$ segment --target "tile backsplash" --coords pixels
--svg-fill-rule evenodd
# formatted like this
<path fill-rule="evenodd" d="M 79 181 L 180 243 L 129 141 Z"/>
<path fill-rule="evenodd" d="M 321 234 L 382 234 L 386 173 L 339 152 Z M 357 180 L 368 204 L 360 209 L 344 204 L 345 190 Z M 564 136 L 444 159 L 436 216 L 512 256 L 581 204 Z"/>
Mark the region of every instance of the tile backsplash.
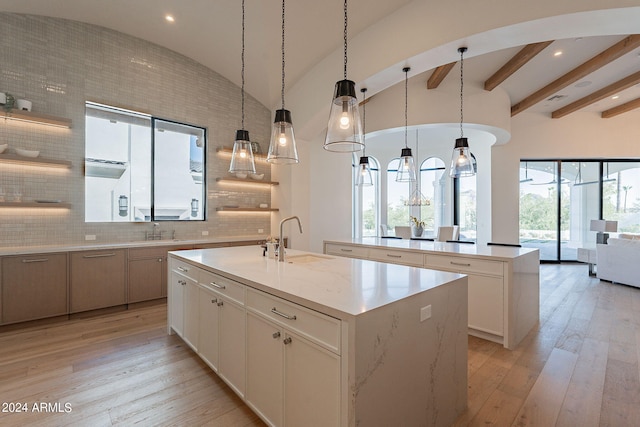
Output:
<path fill-rule="evenodd" d="M 37 166 L 0 164 L 0 202 L 57 199 L 71 203 L 71 209 L 51 209 L 0 207 L 0 247 L 85 243 L 85 235 L 96 235 L 96 240 L 88 243 L 118 243 L 144 239 L 144 233 L 153 227 L 147 223 L 84 223 L 84 107 L 87 100 L 148 113 L 158 117 L 205 127 L 208 131 L 207 162 L 207 220 L 203 222 L 162 222 L 159 228 L 181 239 L 202 238 L 202 232 L 207 231 L 210 238 L 256 235 L 261 228 L 267 236 L 270 226 L 270 213 L 217 212 L 215 207 L 227 205 L 256 206 L 263 204 L 271 205 L 270 186 L 235 185 L 216 182 L 216 178 L 228 176 L 229 156 L 216 151 L 217 146 L 232 146 L 236 128 L 241 128 L 241 95 L 239 87 L 210 69 L 182 55 L 149 42 L 101 27 L 62 19 L 0 12 L 0 91 L 32 101 L 32 112 L 72 119 L 72 129 L 65 129 L 0 119 L 0 144 L 9 144 L 10 149 L 21 148 L 39 150 L 41 157 L 72 161 L 71 169 L 48 168 Z M 271 116 L 270 110 L 245 93 L 245 122 L 253 140 L 259 142 L 264 153 L 268 150 Z M 264 180 L 270 180 L 272 170 L 267 162 L 256 161 L 257 173 L 265 173 Z"/>

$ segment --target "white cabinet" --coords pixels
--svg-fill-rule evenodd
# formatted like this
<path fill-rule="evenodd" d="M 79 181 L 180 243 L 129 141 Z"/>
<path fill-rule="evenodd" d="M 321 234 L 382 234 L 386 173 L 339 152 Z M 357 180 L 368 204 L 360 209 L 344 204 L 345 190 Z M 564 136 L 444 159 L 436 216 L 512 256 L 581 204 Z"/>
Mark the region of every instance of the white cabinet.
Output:
<path fill-rule="evenodd" d="M 208 365 L 217 373 L 219 360 L 218 354 L 219 346 L 219 327 L 218 314 L 219 295 L 211 290 L 201 287 L 199 290 L 198 312 L 199 316 L 199 354 Z"/>
<path fill-rule="evenodd" d="M 246 371 L 245 366 L 245 332 L 246 319 L 244 307 L 224 297 L 221 297 L 219 312 L 219 364 L 218 373 L 234 390 L 239 396 L 243 397 L 245 390 Z"/>
<path fill-rule="evenodd" d="M 198 268 L 176 260 L 171 260 L 169 273 L 170 277 L 168 313 L 169 321 L 168 328 L 170 334 L 172 330 L 183 338 L 194 350 L 197 349 L 198 331 L 198 313 L 197 309 L 198 293 Z"/>
<path fill-rule="evenodd" d="M 340 424 L 340 339 L 340 321 L 273 296 L 249 289 L 247 295 L 247 403 L 270 424 L 281 426 L 329 426 Z"/>

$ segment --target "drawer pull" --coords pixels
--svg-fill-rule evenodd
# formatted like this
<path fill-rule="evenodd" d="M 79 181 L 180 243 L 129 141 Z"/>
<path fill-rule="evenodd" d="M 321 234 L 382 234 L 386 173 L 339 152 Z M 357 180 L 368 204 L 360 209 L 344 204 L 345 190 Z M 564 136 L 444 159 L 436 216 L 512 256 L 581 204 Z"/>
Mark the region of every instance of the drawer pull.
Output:
<path fill-rule="evenodd" d="M 189 270 L 188 268 L 180 267 L 179 265 L 178 269 L 179 271 L 184 272 L 188 272 Z"/>
<path fill-rule="evenodd" d="M 87 255 L 82 256 L 84 257 L 82 258 L 99 258 L 108 257 L 112 257 L 116 255 L 115 253 L 108 253 L 106 254 Z"/>
<path fill-rule="evenodd" d="M 296 320 L 297 317 L 294 315 L 289 315 L 285 313 L 283 313 L 277 310 L 274 306 L 271 310 L 271 312 L 275 314 L 285 318 L 289 320 Z"/>
<path fill-rule="evenodd" d="M 353 252 L 353 250 L 351 249 L 347 249 L 341 248 L 340 251 L 343 252 Z"/>
<path fill-rule="evenodd" d="M 183 286 L 187 285 L 186 284 L 186 281 L 179 280 L 178 283 L 182 285 Z"/>
<path fill-rule="evenodd" d="M 214 282 L 210 282 L 210 285 L 216 288 L 221 289 L 226 289 L 226 286 L 224 285 L 220 285 Z"/>
<path fill-rule="evenodd" d="M 217 298 L 215 298 L 211 300 L 212 305 L 213 303 L 217 303 L 218 299 L 217 301 Z"/>
<path fill-rule="evenodd" d="M 223 301 L 219 301 L 217 304 L 218 308 L 219 307 L 223 306 L 224 302 Z"/>
<path fill-rule="evenodd" d="M 450 264 L 458 266 L 470 267 L 472 265 L 469 263 L 459 263 L 452 261 L 450 261 Z"/>
<path fill-rule="evenodd" d="M 274 333 L 273 332 L 272 337 L 275 339 L 279 338 L 281 335 L 282 334 L 278 331 Z"/>
<path fill-rule="evenodd" d="M 396 255 L 390 254 L 386 254 L 387 257 L 394 258 L 402 258 L 402 255 Z"/>
<path fill-rule="evenodd" d="M 163 262 L 163 260 L 164 259 L 160 258 L 159 257 L 158 262 Z"/>
<path fill-rule="evenodd" d="M 22 259 L 22 263 L 27 263 L 42 262 L 46 262 L 49 260 L 46 258 L 42 258 L 38 259 Z"/>
<path fill-rule="evenodd" d="M 290 344 L 292 342 L 292 338 L 290 337 L 288 337 L 284 339 L 283 342 L 284 345 Z"/>

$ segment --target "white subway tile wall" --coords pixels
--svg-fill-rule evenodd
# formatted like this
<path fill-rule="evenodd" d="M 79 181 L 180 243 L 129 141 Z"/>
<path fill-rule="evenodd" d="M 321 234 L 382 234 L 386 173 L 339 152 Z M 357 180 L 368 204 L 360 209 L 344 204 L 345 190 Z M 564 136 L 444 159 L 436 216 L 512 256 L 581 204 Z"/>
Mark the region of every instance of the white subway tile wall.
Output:
<path fill-rule="evenodd" d="M 84 101 L 93 101 L 140 111 L 164 118 L 205 127 L 208 133 L 207 166 L 207 220 L 203 222 L 161 222 L 160 229 L 181 239 L 202 239 L 202 231 L 209 231 L 208 238 L 254 236 L 261 228 L 267 236 L 270 231 L 270 213 L 252 213 L 217 212 L 216 207 L 230 205 L 257 207 L 261 204 L 271 205 L 271 190 L 269 186 L 231 185 L 216 182 L 216 178 L 228 176 L 229 157 L 216 152 L 216 146 L 232 146 L 236 130 L 241 127 L 241 89 L 210 69 L 180 54 L 137 38 L 100 27 L 68 20 L 19 14 L 0 13 L 0 91 L 32 101 L 32 111 L 72 119 L 72 129 L 64 129 L 0 119 L 0 144 L 8 143 L 10 148 L 39 149 L 41 157 L 72 161 L 70 170 L 22 165 L 0 164 L 0 201 L 56 199 L 71 203 L 71 209 L 0 208 L 0 247 L 85 243 L 85 234 L 97 235 L 95 243 L 113 243 L 143 240 L 145 232 L 153 227 L 147 223 L 84 223 Z M 270 134 L 271 112 L 247 93 L 245 99 L 245 127 L 250 133 L 252 140 L 260 143 L 263 152 L 267 152 Z M 267 182 L 271 176 L 270 164 L 258 160 L 256 173 L 263 173 Z"/>

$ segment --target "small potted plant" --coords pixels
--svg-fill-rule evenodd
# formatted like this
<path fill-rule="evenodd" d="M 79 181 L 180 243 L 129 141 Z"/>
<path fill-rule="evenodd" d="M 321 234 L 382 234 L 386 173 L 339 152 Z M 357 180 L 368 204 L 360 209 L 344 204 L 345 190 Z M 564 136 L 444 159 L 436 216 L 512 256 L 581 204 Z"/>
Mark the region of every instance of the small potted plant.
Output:
<path fill-rule="evenodd" d="M 411 222 L 412 235 L 415 237 L 421 237 L 423 233 L 425 225 L 425 222 L 420 220 L 416 217 L 412 216 L 410 216 Z"/>

